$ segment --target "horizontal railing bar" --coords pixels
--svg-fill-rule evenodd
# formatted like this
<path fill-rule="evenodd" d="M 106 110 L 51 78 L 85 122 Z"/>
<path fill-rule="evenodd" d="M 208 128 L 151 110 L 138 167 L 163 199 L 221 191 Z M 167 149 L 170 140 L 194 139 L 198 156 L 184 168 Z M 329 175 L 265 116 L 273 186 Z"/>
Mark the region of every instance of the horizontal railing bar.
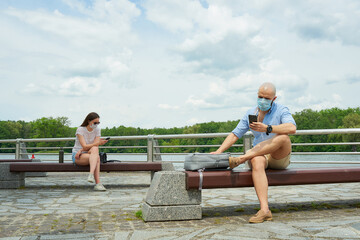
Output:
<path fill-rule="evenodd" d="M 190 153 L 152 153 L 155 155 L 171 155 L 169 156 L 174 155 L 184 155 L 193 154 L 192 152 Z M 238 152 L 240 153 L 236 152 L 232 152 L 229 154 L 236 155 L 241 155 L 245 154 L 242 152 Z"/>
<path fill-rule="evenodd" d="M 222 145 L 162 145 L 160 146 L 153 146 L 156 148 L 179 148 L 183 147 L 186 148 L 203 147 L 219 147 Z M 243 144 L 235 144 L 230 147 L 243 147 Z"/>
<path fill-rule="evenodd" d="M 292 143 L 292 146 L 315 146 L 332 145 L 360 145 L 360 142 L 352 142 L 336 143 L 329 142 L 327 143 Z"/>
<path fill-rule="evenodd" d="M 27 148 L 22 147 L 19 149 L 26 150 L 49 150 L 53 149 L 57 150 L 64 149 L 71 149 L 74 147 L 25 147 Z"/>
<path fill-rule="evenodd" d="M 147 146 L 101 146 L 98 148 L 102 149 L 100 148 L 109 149 L 123 149 L 130 148 L 128 149 L 139 148 L 147 148 Z"/>
<path fill-rule="evenodd" d="M 228 133 L 201 133 L 197 134 L 181 134 L 163 135 L 154 135 L 154 139 L 173 139 L 190 138 L 190 139 L 197 138 L 213 138 L 222 137 L 226 137 L 230 134 Z"/>
<path fill-rule="evenodd" d="M 290 154 L 295 155 L 360 155 L 360 152 L 293 152 Z"/>
<path fill-rule="evenodd" d="M 105 153 L 108 155 L 147 155 L 147 153 Z M 35 152 L 37 153 L 25 153 L 25 155 L 33 155 L 31 154 L 38 155 L 59 155 L 56 153 L 39 153 Z M 72 155 L 72 153 L 64 153 L 64 155 Z M 14 154 L 15 153 L 11 153 L 9 154 Z M 6 154 L 5 152 L 4 154 Z M 6 153 L 8 154 L 10 153 Z"/>
<path fill-rule="evenodd" d="M 321 129 L 303 130 L 297 130 L 295 134 L 291 134 L 294 135 L 319 135 L 338 134 L 347 134 L 360 133 L 360 128 L 349 128 L 345 129 Z"/>
<path fill-rule="evenodd" d="M 295 155 L 360 155 L 360 152 L 293 152 L 290 154 Z M 155 155 L 186 155 L 191 154 L 193 153 L 152 153 Z M 230 154 L 239 155 L 243 155 L 243 152 L 230 152 Z"/>
<path fill-rule="evenodd" d="M 291 164 L 305 164 L 309 163 L 314 164 L 360 164 L 360 161 L 291 161 Z"/>
<path fill-rule="evenodd" d="M 147 148 L 147 146 L 101 146 L 98 148 L 103 149 L 113 149 L 132 148 Z M 30 149 L 32 150 L 37 149 L 41 149 L 45 150 L 50 149 L 54 149 L 58 150 L 63 149 L 71 149 L 74 147 L 28 147 L 24 148 L 20 148 L 24 150 L 28 150 Z M 1 151 L 3 149 L 1 148 L 0 148 Z M 13 149 L 15 149 L 14 147 Z"/>

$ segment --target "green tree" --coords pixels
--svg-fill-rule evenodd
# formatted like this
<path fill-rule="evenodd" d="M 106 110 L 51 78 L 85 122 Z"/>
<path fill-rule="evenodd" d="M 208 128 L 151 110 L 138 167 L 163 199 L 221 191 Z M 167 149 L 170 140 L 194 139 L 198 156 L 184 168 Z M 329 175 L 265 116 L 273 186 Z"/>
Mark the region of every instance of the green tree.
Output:
<path fill-rule="evenodd" d="M 349 114 L 343 118 L 343 125 L 339 127 L 341 128 L 360 128 L 360 114 L 355 113 L 351 113 Z M 360 134 L 346 134 L 342 135 L 343 142 L 355 142 L 360 141 Z M 352 151 L 357 151 L 357 145 L 352 145 Z"/>

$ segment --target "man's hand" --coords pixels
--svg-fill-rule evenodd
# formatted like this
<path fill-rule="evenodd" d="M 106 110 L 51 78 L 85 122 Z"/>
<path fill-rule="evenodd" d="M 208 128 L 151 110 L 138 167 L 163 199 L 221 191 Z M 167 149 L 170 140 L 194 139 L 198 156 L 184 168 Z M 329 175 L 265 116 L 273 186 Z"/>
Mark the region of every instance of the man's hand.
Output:
<path fill-rule="evenodd" d="M 222 152 L 218 150 L 214 152 L 210 152 L 210 154 L 218 154 L 222 153 Z"/>
<path fill-rule="evenodd" d="M 261 122 L 254 122 L 250 124 L 250 128 L 255 131 L 260 132 L 266 132 L 267 130 L 267 126 L 269 126 Z"/>

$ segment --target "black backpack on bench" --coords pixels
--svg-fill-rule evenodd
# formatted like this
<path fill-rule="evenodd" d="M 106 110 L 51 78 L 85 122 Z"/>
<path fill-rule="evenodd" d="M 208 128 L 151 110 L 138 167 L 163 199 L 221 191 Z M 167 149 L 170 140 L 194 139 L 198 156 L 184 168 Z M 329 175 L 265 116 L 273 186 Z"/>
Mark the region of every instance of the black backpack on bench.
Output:
<path fill-rule="evenodd" d="M 107 160 L 107 154 L 104 152 L 99 152 L 100 160 L 101 163 L 116 162 L 122 162 L 118 160 Z"/>

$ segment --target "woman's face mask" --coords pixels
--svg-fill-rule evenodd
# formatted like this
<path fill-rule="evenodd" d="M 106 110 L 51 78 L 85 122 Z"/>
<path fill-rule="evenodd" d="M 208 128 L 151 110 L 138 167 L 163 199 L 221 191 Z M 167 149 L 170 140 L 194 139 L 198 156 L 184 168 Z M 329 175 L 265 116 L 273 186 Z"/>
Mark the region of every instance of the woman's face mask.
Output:
<path fill-rule="evenodd" d="M 89 123 L 90 125 L 91 130 L 92 129 L 96 129 L 97 127 L 100 123 L 98 120 L 95 120 L 91 125 L 90 123 L 92 122 Z"/>
<path fill-rule="evenodd" d="M 271 107 L 272 101 L 274 100 L 270 100 L 265 98 L 258 98 L 257 102 L 258 104 L 258 108 L 262 111 L 266 111 L 270 109 Z"/>

